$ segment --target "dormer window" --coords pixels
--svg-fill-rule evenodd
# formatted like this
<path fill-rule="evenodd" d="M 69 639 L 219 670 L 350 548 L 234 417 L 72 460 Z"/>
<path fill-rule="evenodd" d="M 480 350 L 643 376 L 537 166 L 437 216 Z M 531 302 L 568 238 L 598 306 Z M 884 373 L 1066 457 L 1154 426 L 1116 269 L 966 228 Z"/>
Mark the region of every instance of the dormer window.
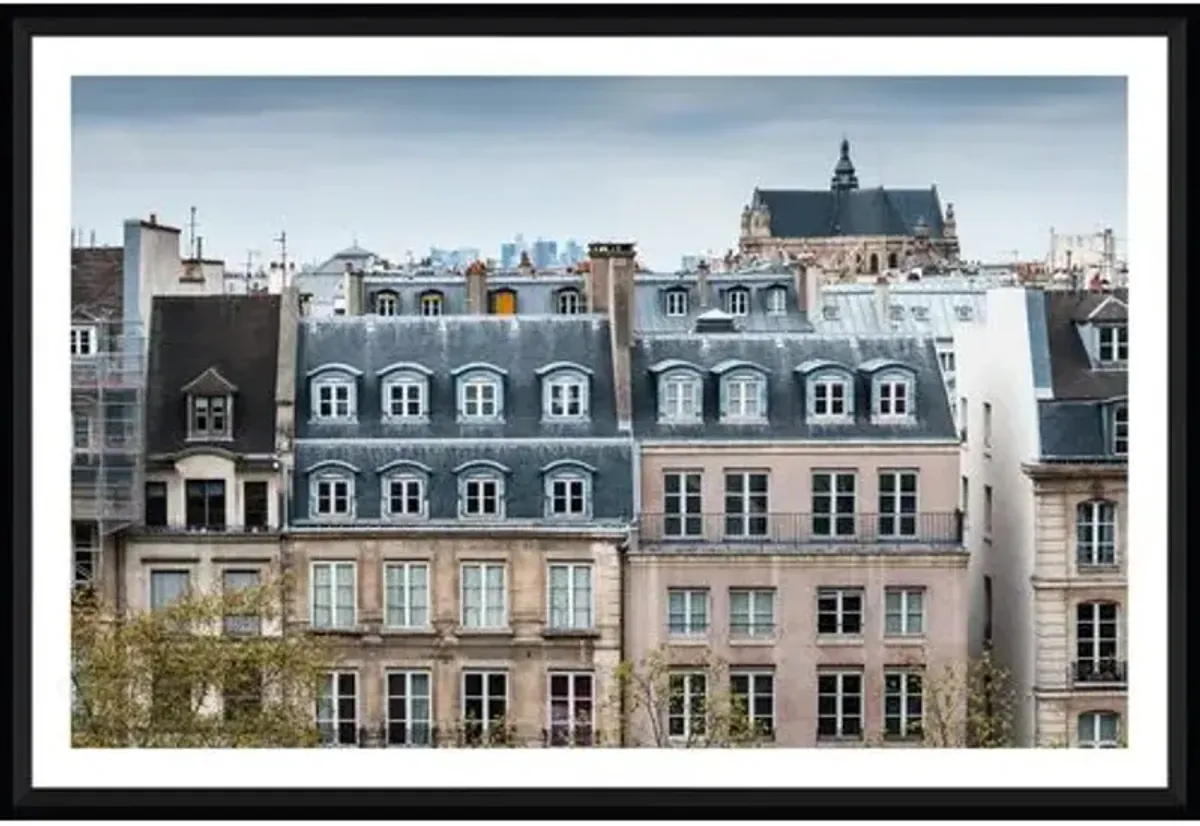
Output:
<path fill-rule="evenodd" d="M 357 469 L 347 463 L 339 461 L 326 461 L 313 466 L 309 471 L 310 487 L 309 496 L 310 516 L 315 519 L 342 518 L 352 518 L 355 513 L 355 481 Z"/>
<path fill-rule="evenodd" d="M 495 422 L 503 419 L 503 397 L 501 379 L 503 372 L 497 368 L 481 365 L 468 365 L 455 371 L 458 376 L 458 408 L 460 422 Z"/>
<path fill-rule="evenodd" d="M 561 290 L 557 295 L 556 300 L 556 308 L 558 313 L 564 315 L 575 315 L 583 312 L 583 303 L 581 294 L 578 290 L 571 288 Z"/>
<path fill-rule="evenodd" d="M 1112 424 L 1112 451 L 1114 455 L 1127 456 L 1129 439 L 1128 434 L 1128 417 L 1127 404 L 1122 402 L 1114 405 L 1111 412 Z"/>
<path fill-rule="evenodd" d="M 569 461 L 561 461 L 543 468 L 545 479 L 545 517 L 554 519 L 587 518 L 591 515 L 592 476 L 594 469 L 580 463 Z"/>
<path fill-rule="evenodd" d="M 497 463 L 487 462 L 477 462 L 467 465 L 461 466 L 455 470 L 459 477 L 459 516 L 467 518 L 503 518 L 505 514 L 505 474 L 508 470 Z"/>
<path fill-rule="evenodd" d="M 389 292 L 381 292 L 376 297 L 376 313 L 381 316 L 396 316 L 398 313 L 398 298 L 396 294 Z"/>
<path fill-rule="evenodd" d="M 379 469 L 381 484 L 381 499 L 380 514 L 386 518 L 424 518 L 427 514 L 427 482 L 431 469 L 418 463 L 401 460 L 389 464 Z"/>
<path fill-rule="evenodd" d="M 355 384 L 351 381 L 341 378 L 329 378 L 313 382 L 313 419 L 320 421 L 351 421 L 355 420 L 356 400 Z"/>
<path fill-rule="evenodd" d="M 786 315 L 787 290 L 781 287 L 775 287 L 768 290 L 766 295 L 767 301 L 767 314 L 774 316 Z"/>
<path fill-rule="evenodd" d="M 688 313 L 688 294 L 686 290 L 682 289 L 672 289 L 665 292 L 665 314 L 669 317 L 685 317 Z"/>
<path fill-rule="evenodd" d="M 1125 364 L 1128 360 L 1128 338 L 1127 325 L 1106 325 L 1098 327 L 1098 360 L 1102 366 Z"/>
<path fill-rule="evenodd" d="M 906 377 L 892 374 L 880 378 L 876 382 L 875 391 L 875 414 L 881 418 L 907 418 L 910 414 L 910 380 Z"/>
<path fill-rule="evenodd" d="M 230 417 L 231 399 L 225 396 L 190 396 L 189 439 L 227 439 L 231 437 Z"/>
<path fill-rule="evenodd" d="M 96 342 L 96 331 L 94 327 L 86 325 L 72 326 L 70 333 L 71 347 L 71 356 L 76 357 L 85 357 L 94 355 L 97 349 Z"/>
<path fill-rule="evenodd" d="M 734 288 L 727 291 L 725 295 L 725 312 L 733 316 L 747 316 L 749 313 L 750 298 L 749 291 L 744 288 Z"/>
<path fill-rule="evenodd" d="M 434 291 L 422 293 L 419 301 L 420 313 L 423 316 L 430 317 L 443 315 L 443 297 L 441 293 Z"/>
<path fill-rule="evenodd" d="M 702 419 L 701 382 L 697 376 L 685 373 L 678 373 L 662 378 L 660 390 L 660 407 L 659 416 L 662 421 L 669 423 L 695 423 Z"/>
<path fill-rule="evenodd" d="M 382 412 L 385 419 L 403 422 L 422 422 L 428 419 L 428 378 L 431 372 L 421 365 L 413 363 L 398 363 L 383 369 L 379 374 L 382 378 L 381 388 Z"/>
<path fill-rule="evenodd" d="M 723 377 L 721 384 L 722 400 L 722 420 L 731 422 L 760 421 L 766 419 L 766 380 L 762 375 L 747 371 L 741 371 Z"/>
<path fill-rule="evenodd" d="M 850 417 L 848 383 L 842 376 L 824 375 L 813 379 L 810 384 L 810 416 L 816 419 L 844 419 Z"/>

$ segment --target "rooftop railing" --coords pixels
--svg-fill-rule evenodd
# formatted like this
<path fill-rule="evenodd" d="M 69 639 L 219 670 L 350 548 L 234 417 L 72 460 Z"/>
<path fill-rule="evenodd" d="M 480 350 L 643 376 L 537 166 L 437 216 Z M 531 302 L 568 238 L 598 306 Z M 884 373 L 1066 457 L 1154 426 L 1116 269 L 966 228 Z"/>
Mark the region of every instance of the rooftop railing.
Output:
<path fill-rule="evenodd" d="M 755 548 L 764 550 L 855 545 L 888 546 L 960 546 L 963 540 L 963 520 L 961 511 L 888 514 L 759 513 L 683 514 L 641 513 L 639 520 L 639 537 L 642 545 L 673 546 L 727 546 L 732 550 Z"/>

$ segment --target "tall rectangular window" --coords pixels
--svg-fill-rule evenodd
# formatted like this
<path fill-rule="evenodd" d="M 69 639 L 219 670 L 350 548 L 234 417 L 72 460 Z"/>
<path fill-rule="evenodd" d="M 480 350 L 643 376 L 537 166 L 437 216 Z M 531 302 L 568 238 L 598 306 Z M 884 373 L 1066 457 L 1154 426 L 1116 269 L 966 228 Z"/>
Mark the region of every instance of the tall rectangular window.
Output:
<path fill-rule="evenodd" d="M 861 739 L 863 731 L 863 679 L 861 671 L 830 671 L 818 672 L 818 720 L 817 739 Z"/>
<path fill-rule="evenodd" d="M 145 485 L 145 499 L 144 522 L 147 527 L 166 527 L 168 519 L 167 483 L 162 481 L 147 481 Z"/>
<path fill-rule="evenodd" d="M 488 735 L 495 737 L 502 734 L 506 723 L 508 704 L 508 674 L 502 671 L 466 671 L 463 675 L 463 719 L 466 744 L 477 744 Z"/>
<path fill-rule="evenodd" d="M 730 684 L 735 713 L 746 715 L 749 731 L 755 735 L 766 738 L 773 737 L 775 729 L 775 685 L 774 674 L 769 671 L 747 670 L 736 670 L 731 673 Z"/>
<path fill-rule="evenodd" d="M 152 570 L 150 574 L 150 606 L 152 610 L 160 610 L 186 597 L 190 586 L 190 572 L 179 570 Z"/>
<path fill-rule="evenodd" d="M 1099 362 L 1104 365 L 1117 364 L 1122 364 L 1128 361 L 1128 331 L 1126 325 L 1111 325 L 1100 327 L 1098 331 L 1099 337 Z"/>
<path fill-rule="evenodd" d="M 319 683 L 316 704 L 316 720 L 323 744 L 327 746 L 355 746 L 358 742 L 358 674 L 351 671 L 333 671 L 324 675 Z"/>
<path fill-rule="evenodd" d="M 232 603 L 226 607 L 223 618 L 223 632 L 228 635 L 261 635 L 261 617 L 246 605 L 237 605 L 237 594 L 260 587 L 261 581 L 259 572 L 255 570 L 225 570 L 222 575 L 222 592 Z M 243 594 L 242 601 L 246 598 Z"/>
<path fill-rule="evenodd" d="M 247 529 L 258 530 L 266 529 L 269 524 L 268 495 L 268 483 L 264 481 L 244 481 L 243 486 L 243 523 Z"/>
<path fill-rule="evenodd" d="M 595 724 L 594 716 L 595 704 L 593 675 L 588 672 L 550 673 L 550 721 L 549 746 L 586 746 L 592 744 Z"/>
<path fill-rule="evenodd" d="M 709 628 L 709 590 L 693 588 L 689 589 L 668 589 L 668 633 L 673 636 L 702 636 L 707 635 Z"/>
<path fill-rule="evenodd" d="M 312 627 L 319 629 L 353 629 L 356 624 L 356 562 L 313 562 L 311 568 L 311 583 Z"/>
<path fill-rule="evenodd" d="M 663 532 L 666 537 L 700 537 L 703 531 L 701 509 L 702 505 L 701 492 L 701 474 L 697 472 L 666 472 L 663 477 L 664 493 L 664 517 Z"/>
<path fill-rule="evenodd" d="M 993 488 L 989 485 L 984 485 L 984 531 L 985 535 L 990 537 L 993 529 Z"/>
<path fill-rule="evenodd" d="M 73 530 L 74 584 L 76 588 L 89 588 L 94 584 L 97 573 L 99 558 L 99 547 L 98 530 L 95 523 L 85 522 L 74 522 Z"/>
<path fill-rule="evenodd" d="M 900 669 L 884 671 L 884 736 L 891 739 L 919 738 L 922 733 L 923 711 L 923 676 L 919 671 Z"/>
<path fill-rule="evenodd" d="M 593 569 L 592 564 L 549 564 L 549 627 L 553 629 L 590 629 L 593 625 L 592 609 L 593 595 L 592 585 Z"/>
<path fill-rule="evenodd" d="M 768 511 L 768 474 L 760 472 L 726 472 L 725 477 L 725 534 L 729 537 L 761 537 L 767 535 Z"/>
<path fill-rule="evenodd" d="M 469 629 L 504 629 L 507 625 L 506 565 L 502 564 L 469 563 L 461 566 L 462 586 L 462 626 Z"/>
<path fill-rule="evenodd" d="M 819 471 L 812 474 L 812 526 L 813 534 L 818 537 L 847 537 L 856 535 L 856 474 L 851 471 Z"/>
<path fill-rule="evenodd" d="M 992 405 L 988 402 L 984 402 L 982 406 L 983 410 L 983 445 L 986 450 L 992 448 Z"/>
<path fill-rule="evenodd" d="M 735 638 L 772 637 L 775 632 L 775 608 L 776 590 L 768 588 L 757 588 L 753 589 L 730 589 L 730 635 Z"/>
<path fill-rule="evenodd" d="M 186 527 L 190 530 L 217 531 L 224 530 L 226 525 L 226 509 L 225 482 L 221 480 L 185 480 Z"/>
<path fill-rule="evenodd" d="M 887 588 L 885 592 L 885 625 L 884 632 L 886 637 L 921 636 L 924 632 L 924 588 Z"/>
<path fill-rule="evenodd" d="M 387 704 L 386 708 L 387 744 L 391 746 L 432 746 L 433 719 L 432 712 L 431 677 L 427 671 L 406 670 L 402 671 L 390 671 L 386 673 Z"/>
<path fill-rule="evenodd" d="M 881 471 L 879 475 L 879 533 L 881 537 L 900 538 L 912 538 L 917 536 L 917 518 L 918 476 L 915 471 Z"/>
<path fill-rule="evenodd" d="M 700 672 L 681 671 L 670 674 L 668 678 L 668 737 L 686 742 L 704 736 L 707 730 L 707 719 L 708 715 L 707 700 L 708 679 L 706 673 Z"/>
<path fill-rule="evenodd" d="M 389 562 L 384 565 L 385 581 L 385 623 L 389 628 L 420 629 L 428 627 L 429 621 L 429 565 L 424 562 Z"/>

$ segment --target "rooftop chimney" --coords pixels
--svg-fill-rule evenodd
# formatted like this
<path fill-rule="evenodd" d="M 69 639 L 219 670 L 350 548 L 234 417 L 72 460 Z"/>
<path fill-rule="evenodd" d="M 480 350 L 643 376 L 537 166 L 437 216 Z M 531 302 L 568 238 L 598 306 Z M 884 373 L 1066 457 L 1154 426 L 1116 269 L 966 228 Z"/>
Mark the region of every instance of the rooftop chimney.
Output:
<path fill-rule="evenodd" d="M 488 309 L 488 276 L 486 264 L 481 261 L 474 261 L 466 268 L 465 277 L 467 297 L 467 313 L 472 314 L 486 314 Z"/>
<path fill-rule="evenodd" d="M 195 253 L 197 261 L 203 261 L 202 250 L 202 244 L 203 240 L 202 236 L 196 236 L 196 249 Z"/>
<path fill-rule="evenodd" d="M 696 318 L 694 329 L 695 333 L 737 333 L 734 317 L 717 308 L 713 308 L 702 313 Z"/>
<path fill-rule="evenodd" d="M 364 296 L 363 272 L 354 270 L 352 266 L 348 265 L 344 277 L 343 297 L 344 301 L 344 315 L 349 316 L 359 316 L 363 314 Z"/>
<path fill-rule="evenodd" d="M 816 311 L 825 279 L 825 274 L 816 264 L 807 265 L 800 263 L 793 269 L 797 297 L 802 309 L 810 315 Z"/>
<path fill-rule="evenodd" d="M 709 263 L 705 260 L 701 260 L 697 266 L 697 297 L 699 306 L 702 310 L 708 308 L 710 304 L 710 284 L 709 280 L 710 270 Z"/>
<path fill-rule="evenodd" d="M 609 318 L 616 414 L 619 429 L 629 431 L 632 427 L 632 397 L 631 352 L 633 344 L 635 251 L 633 243 L 592 243 L 588 248 L 590 260 L 588 283 L 588 305 L 596 312 L 607 313 Z"/>
<path fill-rule="evenodd" d="M 882 329 L 890 325 L 889 316 L 889 306 L 890 302 L 889 293 L 889 281 L 886 276 L 880 275 L 875 279 L 875 308 L 878 323 Z"/>
<path fill-rule="evenodd" d="M 157 216 L 155 213 L 151 213 L 149 217 L 149 223 L 153 226 L 157 226 Z"/>

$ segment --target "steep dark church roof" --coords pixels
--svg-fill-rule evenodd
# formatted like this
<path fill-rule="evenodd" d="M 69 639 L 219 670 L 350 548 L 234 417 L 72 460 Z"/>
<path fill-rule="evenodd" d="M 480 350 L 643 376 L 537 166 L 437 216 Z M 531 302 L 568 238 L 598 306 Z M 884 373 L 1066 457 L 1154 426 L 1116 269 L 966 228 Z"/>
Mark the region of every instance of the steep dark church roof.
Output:
<path fill-rule="evenodd" d="M 943 236 L 942 210 L 936 187 L 925 189 L 860 189 L 854 166 L 849 156 L 849 143 L 844 139 L 829 190 L 755 190 L 753 206 L 765 206 L 769 213 L 771 236 L 780 238 L 891 235 L 912 236 L 918 234 L 918 228 L 922 223 L 934 240 Z"/>

